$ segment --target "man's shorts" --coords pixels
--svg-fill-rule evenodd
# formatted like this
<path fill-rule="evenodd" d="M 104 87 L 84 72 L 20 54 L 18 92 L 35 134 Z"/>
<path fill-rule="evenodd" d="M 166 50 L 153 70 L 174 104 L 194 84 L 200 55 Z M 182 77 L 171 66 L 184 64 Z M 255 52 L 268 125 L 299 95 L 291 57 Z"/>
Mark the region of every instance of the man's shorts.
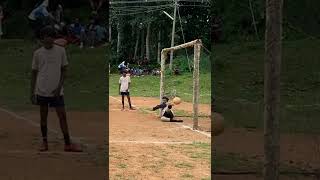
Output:
<path fill-rule="evenodd" d="M 121 95 L 124 96 L 129 96 L 131 94 L 128 92 L 121 92 Z"/>
<path fill-rule="evenodd" d="M 37 95 L 37 104 L 41 106 L 45 106 L 54 107 L 63 107 L 65 106 L 64 102 L 64 98 L 63 96 L 55 97 L 45 97 Z"/>

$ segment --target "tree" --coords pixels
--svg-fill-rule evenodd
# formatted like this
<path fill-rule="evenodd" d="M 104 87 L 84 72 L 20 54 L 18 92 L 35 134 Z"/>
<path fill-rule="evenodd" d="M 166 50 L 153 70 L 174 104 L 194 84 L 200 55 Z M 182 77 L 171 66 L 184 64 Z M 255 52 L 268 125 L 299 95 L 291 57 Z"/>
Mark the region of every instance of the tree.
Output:
<path fill-rule="evenodd" d="M 280 113 L 280 73 L 282 50 L 282 8 L 283 0 L 266 0 L 266 20 L 265 43 L 265 59 L 264 100 L 264 145 L 265 158 L 264 167 L 264 180 L 279 180 L 280 143 L 279 145 L 280 135 L 279 125 Z"/>

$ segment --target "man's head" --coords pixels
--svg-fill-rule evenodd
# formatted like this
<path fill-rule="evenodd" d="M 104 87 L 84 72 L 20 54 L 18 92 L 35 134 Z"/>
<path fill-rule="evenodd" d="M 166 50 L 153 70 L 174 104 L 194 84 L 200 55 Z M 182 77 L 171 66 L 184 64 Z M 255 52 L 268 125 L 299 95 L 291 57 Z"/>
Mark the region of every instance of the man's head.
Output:
<path fill-rule="evenodd" d="M 169 101 L 169 98 L 168 98 L 164 96 L 163 98 L 162 96 L 162 100 L 165 104 L 166 103 Z"/>
<path fill-rule="evenodd" d="M 172 105 L 168 105 L 168 108 L 171 109 L 172 109 Z"/>
<path fill-rule="evenodd" d="M 79 18 L 75 18 L 74 22 L 75 20 L 75 24 L 79 24 L 80 22 Z"/>
<path fill-rule="evenodd" d="M 41 28 L 40 34 L 41 40 L 43 44 L 43 46 L 47 49 L 51 49 L 53 47 L 55 35 L 55 31 L 52 27 L 48 26 L 47 26 L 42 29 Z"/>
<path fill-rule="evenodd" d="M 125 69 L 122 73 L 122 76 L 125 77 L 126 77 L 127 73 Z"/>

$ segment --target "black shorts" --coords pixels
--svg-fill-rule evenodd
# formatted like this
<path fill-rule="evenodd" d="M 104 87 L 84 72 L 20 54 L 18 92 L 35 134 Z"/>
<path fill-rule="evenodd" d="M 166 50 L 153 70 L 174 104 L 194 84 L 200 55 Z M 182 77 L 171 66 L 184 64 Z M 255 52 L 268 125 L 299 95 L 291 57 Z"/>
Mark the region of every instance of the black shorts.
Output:
<path fill-rule="evenodd" d="M 163 116 L 167 118 L 173 119 L 174 117 L 174 116 L 171 110 L 167 110 L 169 111 L 164 112 Z"/>
<path fill-rule="evenodd" d="M 45 106 L 54 107 L 63 107 L 65 106 L 64 102 L 64 98 L 63 96 L 55 97 L 45 97 L 37 95 L 37 104 L 41 106 Z"/>
<path fill-rule="evenodd" d="M 121 95 L 124 96 L 130 96 L 130 93 L 128 92 L 121 92 Z"/>

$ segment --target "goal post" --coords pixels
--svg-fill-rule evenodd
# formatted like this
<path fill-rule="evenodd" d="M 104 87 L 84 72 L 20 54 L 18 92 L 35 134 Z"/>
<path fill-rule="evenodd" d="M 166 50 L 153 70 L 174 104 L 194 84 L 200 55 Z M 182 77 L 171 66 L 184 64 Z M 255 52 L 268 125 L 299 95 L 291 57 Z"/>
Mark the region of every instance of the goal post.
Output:
<path fill-rule="evenodd" d="M 160 103 L 162 100 L 163 95 L 164 97 L 165 91 L 164 87 L 165 71 L 165 63 L 169 52 L 178 50 L 180 49 L 193 47 L 194 49 L 194 59 L 193 80 L 193 129 L 198 129 L 198 116 L 199 110 L 198 112 L 199 96 L 200 96 L 199 89 L 199 74 L 200 54 L 201 50 L 202 42 L 200 39 L 196 39 L 196 40 L 176 46 L 168 48 L 162 49 L 161 53 L 161 57 L 160 86 Z"/>

